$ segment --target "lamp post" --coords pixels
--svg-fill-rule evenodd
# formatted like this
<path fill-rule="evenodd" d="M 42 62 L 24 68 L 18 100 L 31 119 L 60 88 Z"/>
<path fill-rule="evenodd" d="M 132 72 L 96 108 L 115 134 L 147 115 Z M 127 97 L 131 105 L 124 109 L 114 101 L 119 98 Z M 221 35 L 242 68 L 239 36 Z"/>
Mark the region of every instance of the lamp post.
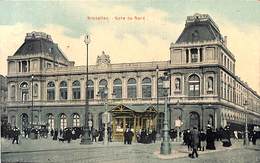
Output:
<path fill-rule="evenodd" d="M 87 34 L 86 33 L 84 40 L 84 41 L 86 45 L 87 50 L 86 61 L 86 85 L 85 102 L 85 120 L 84 124 L 83 133 L 81 141 L 80 145 L 81 144 L 92 144 L 92 142 L 90 136 L 89 122 L 88 123 L 89 117 L 89 107 L 88 90 L 88 46 L 90 43 L 90 36 Z"/>
<path fill-rule="evenodd" d="M 248 121 L 247 117 L 247 113 L 248 101 L 246 100 L 244 104 L 245 110 L 245 132 L 244 145 L 248 146 L 249 142 L 248 135 L 248 125 L 247 122 L 248 124 L 247 120 Z"/>
<path fill-rule="evenodd" d="M 103 96 L 105 100 L 105 113 L 104 111 L 102 119 L 105 124 L 104 139 L 104 145 L 108 145 L 108 135 L 107 131 L 108 125 L 108 117 L 109 115 L 107 111 L 108 107 L 108 96 L 107 98 L 108 94 L 108 90 L 107 86 L 106 86 L 103 91 L 104 91 L 103 94 Z"/>
<path fill-rule="evenodd" d="M 33 117 L 34 103 L 33 96 L 34 96 L 33 92 L 34 94 L 34 89 L 33 84 L 34 76 L 32 73 L 31 80 L 31 84 L 32 82 L 31 89 L 32 87 L 31 92 L 32 90 L 31 94 L 32 98 L 31 96 L 31 128 L 33 128 Z"/>
<path fill-rule="evenodd" d="M 159 112 L 159 93 L 158 95 L 159 91 L 158 84 L 159 77 L 158 79 L 159 73 L 159 68 L 157 64 L 156 69 L 156 102 L 157 100 L 156 105 L 157 112 Z M 158 126 L 159 125 L 155 126 L 158 133 L 159 129 Z"/>
<path fill-rule="evenodd" d="M 176 109 L 180 110 L 181 114 L 178 118 L 179 119 L 175 121 L 175 127 L 177 127 L 177 142 L 181 141 L 180 140 L 180 128 L 182 125 L 183 124 L 182 120 L 182 116 L 183 112 L 182 114 L 183 111 L 180 105 L 179 99 L 176 104 Z"/>
<path fill-rule="evenodd" d="M 169 141 L 169 134 L 168 117 L 168 91 L 170 87 L 170 82 L 168 73 L 164 73 L 163 83 L 163 87 L 165 91 L 165 99 L 164 116 L 164 121 L 163 125 L 164 123 L 163 136 L 163 140 L 161 144 L 160 153 L 166 155 L 166 154 L 170 154 L 171 152 L 171 145 Z"/>

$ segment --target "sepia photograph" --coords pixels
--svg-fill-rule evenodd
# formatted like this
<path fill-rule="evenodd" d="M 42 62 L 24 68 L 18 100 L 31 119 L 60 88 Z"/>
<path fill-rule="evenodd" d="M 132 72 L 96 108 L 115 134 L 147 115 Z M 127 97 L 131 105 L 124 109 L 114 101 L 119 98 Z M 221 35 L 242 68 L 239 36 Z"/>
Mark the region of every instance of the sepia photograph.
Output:
<path fill-rule="evenodd" d="M 260 163 L 260 0 L 99 0 L 16 0 L 12 1 L 0 0 L 0 96 L 1 124 L 1 163 L 8 163 Z"/>

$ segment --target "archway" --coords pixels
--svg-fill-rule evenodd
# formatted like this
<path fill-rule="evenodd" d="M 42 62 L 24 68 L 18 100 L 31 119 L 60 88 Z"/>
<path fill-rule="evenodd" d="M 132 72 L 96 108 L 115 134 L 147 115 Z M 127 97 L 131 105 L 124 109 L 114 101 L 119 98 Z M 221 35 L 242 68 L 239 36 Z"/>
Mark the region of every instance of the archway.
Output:
<path fill-rule="evenodd" d="M 198 113 L 196 112 L 190 112 L 190 127 L 188 128 L 192 129 L 194 127 L 198 127 L 196 128 L 200 129 L 200 117 Z"/>
<path fill-rule="evenodd" d="M 23 130 L 28 128 L 29 126 L 29 119 L 27 114 L 26 113 L 22 113 L 21 118 L 21 129 Z"/>

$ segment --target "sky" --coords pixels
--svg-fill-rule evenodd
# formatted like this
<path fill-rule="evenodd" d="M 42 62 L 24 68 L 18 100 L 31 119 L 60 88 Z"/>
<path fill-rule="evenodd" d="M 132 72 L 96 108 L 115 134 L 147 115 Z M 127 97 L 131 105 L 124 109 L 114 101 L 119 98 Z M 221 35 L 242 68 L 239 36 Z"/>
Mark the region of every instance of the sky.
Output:
<path fill-rule="evenodd" d="M 75 65 L 85 65 L 86 48 L 83 41 L 85 33 L 89 33 L 91 37 L 91 42 L 89 46 L 89 60 L 90 64 L 95 64 L 97 56 L 102 54 L 102 51 L 109 55 L 112 63 L 123 63 L 149 61 L 164 61 L 170 59 L 169 48 L 171 42 L 175 42 L 184 28 L 186 18 L 196 13 L 209 14 L 219 27 L 223 36 L 227 36 L 228 40 L 228 47 L 235 56 L 236 60 L 236 74 L 260 94 L 260 0 L 238 0 L 234 1 L 228 0 L 145 0 L 141 1 L 137 0 L 102 0 L 86 0 L 83 1 L 0 1 L 0 74 L 7 75 L 7 56 L 12 56 L 15 52 L 23 43 L 26 33 L 34 31 L 40 31 L 51 35 L 54 42 L 58 44 L 69 60 L 75 61 Z M 98 17 L 103 19 L 95 19 Z"/>

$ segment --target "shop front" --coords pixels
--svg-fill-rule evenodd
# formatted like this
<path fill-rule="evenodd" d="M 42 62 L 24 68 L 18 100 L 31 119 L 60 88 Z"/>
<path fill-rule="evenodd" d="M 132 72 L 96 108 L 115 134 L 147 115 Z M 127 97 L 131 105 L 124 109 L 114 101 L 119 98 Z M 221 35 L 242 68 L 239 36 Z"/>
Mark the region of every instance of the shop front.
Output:
<path fill-rule="evenodd" d="M 147 130 L 156 128 L 156 120 L 157 112 L 153 106 L 133 106 L 119 105 L 110 110 L 110 112 L 112 116 L 112 123 L 111 121 L 112 127 L 112 137 L 113 141 L 123 141 L 124 130 L 125 131 L 128 127 L 134 134 L 133 140 L 135 141 L 136 137 L 136 135 L 141 129 L 145 129 Z"/>

